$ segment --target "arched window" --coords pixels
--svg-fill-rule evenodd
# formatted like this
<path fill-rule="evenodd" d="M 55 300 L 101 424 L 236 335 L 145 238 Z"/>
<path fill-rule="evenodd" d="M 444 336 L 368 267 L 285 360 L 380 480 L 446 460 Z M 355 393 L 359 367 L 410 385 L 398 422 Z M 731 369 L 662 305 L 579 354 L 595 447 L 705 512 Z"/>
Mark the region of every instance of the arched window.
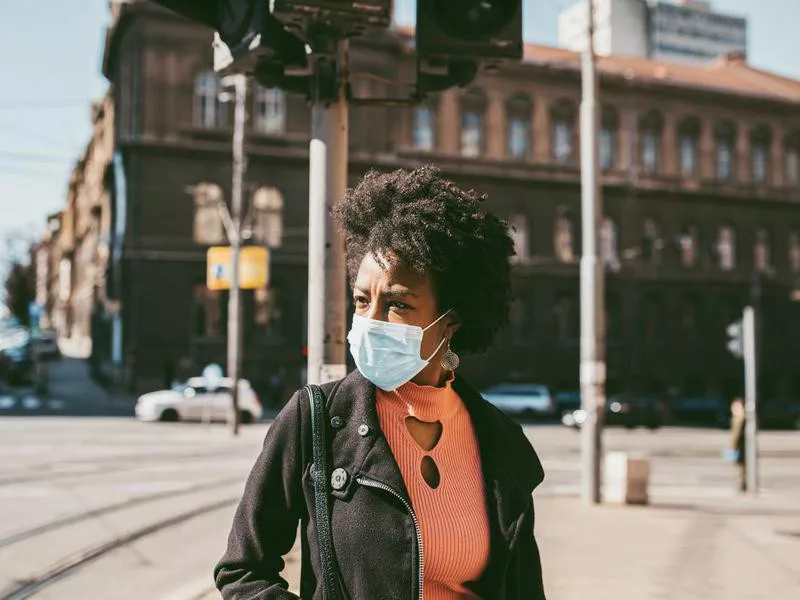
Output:
<path fill-rule="evenodd" d="M 254 104 L 254 127 L 257 132 L 269 134 L 277 134 L 284 133 L 286 128 L 286 100 L 285 93 L 280 88 L 267 88 L 260 85 L 256 86 Z"/>
<path fill-rule="evenodd" d="M 664 245 L 662 239 L 658 222 L 653 218 L 648 218 L 644 220 L 643 229 L 643 233 L 642 252 L 644 260 L 651 265 L 659 265 L 661 261 L 661 256 Z"/>
<path fill-rule="evenodd" d="M 599 165 L 602 170 L 612 169 L 616 165 L 617 155 L 617 134 L 619 126 L 619 115 L 617 109 L 609 105 L 604 105 L 602 108 L 600 141 L 599 139 Z"/>
<path fill-rule="evenodd" d="M 554 233 L 554 253 L 557 260 L 564 263 L 573 263 L 576 259 L 576 253 L 574 241 L 574 220 L 570 212 L 562 207 L 558 212 L 555 222 Z"/>
<path fill-rule="evenodd" d="M 663 118 L 660 112 L 656 110 L 651 110 L 643 116 L 640 122 L 641 142 L 641 165 L 644 172 L 650 174 L 655 174 L 659 172 L 661 168 L 662 147 L 662 138 Z"/>
<path fill-rule="evenodd" d="M 682 177 L 690 179 L 697 177 L 699 164 L 698 157 L 698 141 L 700 136 L 701 126 L 700 120 L 697 117 L 691 116 L 683 119 L 678 126 L 680 172 Z"/>
<path fill-rule="evenodd" d="M 718 263 L 720 270 L 727 271 L 733 270 L 736 266 L 736 236 L 734 228 L 728 224 L 718 227 L 717 246 Z"/>
<path fill-rule="evenodd" d="M 736 128 L 732 121 L 725 120 L 718 123 L 715 129 L 716 147 L 716 165 L 717 179 L 721 181 L 729 181 L 733 179 L 734 171 L 734 147 L 736 135 Z"/>
<path fill-rule="evenodd" d="M 573 162 L 573 144 L 575 117 L 575 106 L 571 101 L 564 99 L 560 99 L 551 109 L 552 136 L 551 149 L 553 160 L 559 164 L 569 164 Z"/>
<path fill-rule="evenodd" d="M 473 158 L 481 156 L 484 152 L 485 146 L 485 127 L 484 118 L 486 99 L 482 91 L 472 88 L 461 97 L 461 113 L 462 117 L 461 132 L 461 156 Z"/>
<path fill-rule="evenodd" d="M 513 241 L 515 253 L 511 260 L 516 264 L 526 263 L 529 259 L 529 233 L 527 217 L 524 214 L 518 213 L 512 216 L 509 221 L 509 232 Z"/>
<path fill-rule="evenodd" d="M 771 131 L 769 127 L 764 125 L 760 125 L 753 128 L 750 138 L 751 146 L 751 171 L 753 182 L 758 183 L 769 183 L 769 157 L 771 142 Z"/>
<path fill-rule="evenodd" d="M 769 232 L 763 228 L 759 228 L 756 232 L 753 253 L 754 266 L 757 271 L 767 271 L 770 267 L 770 241 Z"/>
<path fill-rule="evenodd" d="M 697 226 L 689 224 L 684 227 L 678 241 L 679 245 L 680 260 L 681 266 L 688 268 L 692 268 L 696 266 L 697 262 L 697 249 L 699 246 L 699 230 Z"/>
<path fill-rule="evenodd" d="M 253 205 L 253 238 L 256 243 L 272 248 L 277 248 L 281 246 L 283 233 L 283 214 L 284 202 L 282 192 L 274 187 L 261 187 L 254 193 L 252 201 Z"/>
<path fill-rule="evenodd" d="M 800 131 L 794 129 L 784 139 L 785 184 L 790 187 L 797 187 L 800 183 Z"/>
<path fill-rule="evenodd" d="M 524 160 L 529 157 L 531 144 L 530 128 L 531 112 L 531 100 L 526 94 L 518 93 L 510 97 L 506 103 L 507 129 L 507 157 L 517 160 Z"/>
<path fill-rule="evenodd" d="M 789 234 L 788 243 L 788 247 L 789 263 L 791 272 L 796 274 L 800 273 L 800 231 L 794 231 Z"/>
<path fill-rule="evenodd" d="M 193 188 L 194 213 L 193 239 L 197 244 L 210 245 L 222 243 L 226 239 L 220 212 L 220 206 L 223 201 L 223 194 L 221 189 L 218 185 L 209 183 L 201 183 Z"/>
<path fill-rule="evenodd" d="M 218 76 L 212 72 L 204 72 L 197 75 L 195 79 L 194 102 L 194 121 L 196 126 L 204 128 L 223 128 L 227 126 L 227 112 L 220 101 L 221 86 Z"/>
<path fill-rule="evenodd" d="M 415 149 L 426 152 L 430 152 L 435 149 L 436 137 L 435 133 L 436 125 L 436 111 L 433 104 L 427 103 L 414 108 L 413 117 L 413 144 Z"/>
<path fill-rule="evenodd" d="M 614 220 L 609 217 L 604 217 L 599 234 L 599 243 L 600 257 L 604 265 L 608 268 L 614 271 L 619 270 L 620 266 L 618 251 L 618 247 L 617 228 Z"/>

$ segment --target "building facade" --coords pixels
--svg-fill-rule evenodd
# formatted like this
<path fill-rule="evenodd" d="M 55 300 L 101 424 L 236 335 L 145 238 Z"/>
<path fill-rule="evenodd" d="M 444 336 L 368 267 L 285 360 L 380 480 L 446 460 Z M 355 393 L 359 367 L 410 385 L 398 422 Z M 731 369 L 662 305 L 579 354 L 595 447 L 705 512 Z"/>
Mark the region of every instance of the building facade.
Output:
<path fill-rule="evenodd" d="M 598 54 L 605 56 L 616 54 L 644 57 L 659 60 L 689 63 L 702 63 L 727 55 L 747 56 L 747 19 L 714 12 L 709 2 L 694 0 L 681 0 L 674 2 L 659 0 L 596 0 L 595 47 Z M 582 52 L 586 47 L 588 10 L 586 2 L 578 2 L 559 14 L 558 35 L 559 47 Z"/>
<path fill-rule="evenodd" d="M 800 394 L 800 305 L 789 298 L 800 276 L 800 83 L 757 71 L 737 59 L 696 67 L 613 56 L 600 61 L 602 110 L 600 144 L 605 215 L 599 244 L 606 269 L 608 389 L 734 394 L 741 384 L 741 365 L 726 350 L 726 329 L 757 290 L 763 312 L 762 379 L 766 394 Z M 211 361 L 224 364 L 227 294 L 205 287 L 205 250 L 226 241 L 216 204 L 229 198 L 231 174 L 231 110 L 219 97 L 219 80 L 211 71 L 211 33 L 146 3 L 121 5 L 108 34 L 104 63 L 115 116 L 112 166 L 104 162 L 103 210 L 108 251 L 95 254 L 109 302 L 95 302 L 92 336 L 97 364 L 120 363 L 130 386 L 146 390 L 198 372 Z M 417 108 L 361 107 L 350 110 L 350 182 L 369 169 L 409 168 L 432 161 L 459 184 L 486 192 L 491 210 L 508 220 L 517 251 L 513 268 L 516 298 L 511 325 L 488 355 L 465 359 L 462 369 L 479 386 L 507 380 L 544 382 L 556 389 L 577 389 L 579 359 L 580 174 L 578 165 L 580 80 L 578 54 L 563 50 L 529 45 L 524 62 L 479 76 L 470 88 L 447 90 Z M 246 149 L 248 224 L 250 242 L 270 247 L 270 285 L 244 294 L 244 372 L 258 390 L 275 400 L 301 383 L 306 333 L 308 147 L 310 116 L 305 97 L 252 85 Z M 395 31 L 351 44 L 352 87 L 355 97 L 397 97 L 414 75 L 413 44 L 409 32 Z"/>

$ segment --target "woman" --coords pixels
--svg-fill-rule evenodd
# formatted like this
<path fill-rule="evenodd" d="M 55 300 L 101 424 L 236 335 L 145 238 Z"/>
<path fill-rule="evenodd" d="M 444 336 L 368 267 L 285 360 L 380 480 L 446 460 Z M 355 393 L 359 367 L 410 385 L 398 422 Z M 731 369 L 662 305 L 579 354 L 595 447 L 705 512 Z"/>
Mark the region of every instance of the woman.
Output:
<path fill-rule="evenodd" d="M 482 198 L 440 177 L 436 168 L 424 167 L 411 172 L 369 173 L 333 211 L 344 231 L 355 312 L 348 339 L 357 370 L 340 381 L 322 386 L 327 398 L 332 470 L 332 535 L 342 583 L 352 600 L 466 599 L 544 599 L 539 552 L 534 538 L 533 490 L 543 479 L 542 466 L 520 427 L 480 397 L 455 371 L 459 354 L 484 351 L 500 328 L 507 324 L 510 298 L 509 261 L 514 247 L 503 223 L 481 207 Z M 315 522 L 313 483 L 309 474 L 312 453 L 309 397 L 302 391 L 296 393 L 271 426 L 235 517 L 226 553 L 215 571 L 217 585 L 226 600 L 293 598 L 280 574 L 300 522 L 302 549 L 301 598 L 324 598 Z"/>
<path fill-rule="evenodd" d="M 736 463 L 738 491 L 742 492 L 747 492 L 746 461 L 746 414 L 744 400 L 740 397 L 736 397 L 731 404 L 731 435 L 730 446 L 728 455 L 732 462 Z"/>

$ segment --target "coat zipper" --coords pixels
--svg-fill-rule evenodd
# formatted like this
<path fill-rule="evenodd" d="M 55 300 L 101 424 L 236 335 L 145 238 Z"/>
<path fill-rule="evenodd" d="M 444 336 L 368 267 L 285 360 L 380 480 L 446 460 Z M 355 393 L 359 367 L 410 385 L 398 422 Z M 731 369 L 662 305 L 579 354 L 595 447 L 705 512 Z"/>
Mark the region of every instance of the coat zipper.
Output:
<path fill-rule="evenodd" d="M 419 560 L 418 577 L 419 600 L 423 600 L 424 555 L 420 528 L 418 519 L 415 512 L 409 502 L 400 494 L 390 487 L 382 483 L 362 477 L 357 477 L 356 480 L 359 484 L 369 487 L 377 488 L 388 492 L 400 500 L 407 510 L 412 518 L 414 525 L 417 542 Z"/>

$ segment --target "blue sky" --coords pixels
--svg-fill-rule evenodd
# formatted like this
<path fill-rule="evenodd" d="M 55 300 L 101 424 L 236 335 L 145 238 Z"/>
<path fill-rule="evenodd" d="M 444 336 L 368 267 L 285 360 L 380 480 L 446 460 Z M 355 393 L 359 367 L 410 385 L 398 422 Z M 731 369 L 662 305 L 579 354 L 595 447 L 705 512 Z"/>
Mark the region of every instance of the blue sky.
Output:
<path fill-rule="evenodd" d="M 0 23 L 0 79 L 3 83 L 0 99 L 0 252 L 6 252 L 2 239 L 12 234 L 30 236 L 38 235 L 43 230 L 45 215 L 63 207 L 67 180 L 71 165 L 89 138 L 90 102 L 103 94 L 106 84 L 99 72 L 104 32 L 108 21 L 108 0 L 47 0 L 7 2 Z M 800 38 L 796 30 L 800 17 L 800 0 L 715 0 L 712 5 L 718 10 L 749 17 L 750 62 L 757 66 L 800 78 Z M 557 12 L 574 0 L 525 0 L 525 36 L 528 41 L 555 45 Z M 415 0 L 396 0 L 398 22 L 413 25 Z"/>

